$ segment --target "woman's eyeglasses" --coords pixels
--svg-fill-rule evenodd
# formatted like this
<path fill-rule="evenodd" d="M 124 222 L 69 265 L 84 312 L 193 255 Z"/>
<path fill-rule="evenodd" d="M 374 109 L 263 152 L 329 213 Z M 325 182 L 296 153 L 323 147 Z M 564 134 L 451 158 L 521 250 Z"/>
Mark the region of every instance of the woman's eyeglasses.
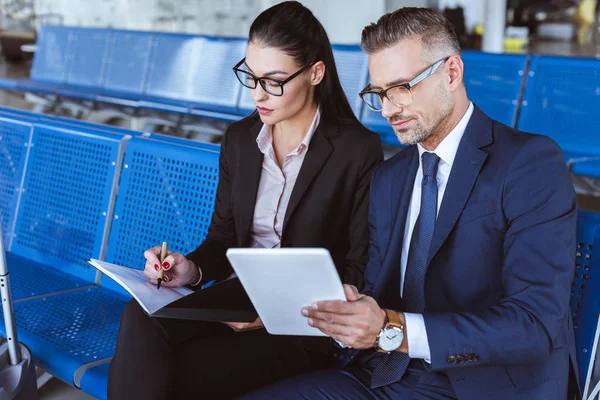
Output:
<path fill-rule="evenodd" d="M 255 89 L 259 83 L 265 92 L 274 96 L 283 96 L 283 86 L 316 63 L 314 62 L 308 64 L 284 80 L 279 80 L 266 77 L 257 77 L 251 73 L 240 68 L 245 61 L 245 57 L 232 68 L 237 78 L 243 86 L 251 89 Z"/>

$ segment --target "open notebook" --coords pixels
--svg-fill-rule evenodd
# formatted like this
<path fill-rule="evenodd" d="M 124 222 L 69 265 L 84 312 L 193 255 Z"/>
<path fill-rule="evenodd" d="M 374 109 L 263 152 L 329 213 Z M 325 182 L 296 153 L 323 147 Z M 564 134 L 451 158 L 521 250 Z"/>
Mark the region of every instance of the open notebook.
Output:
<path fill-rule="evenodd" d="M 228 322 L 253 322 L 258 316 L 238 279 L 234 278 L 215 284 L 203 290 L 194 291 L 186 287 L 176 288 L 169 288 L 163 286 L 159 289 L 148 281 L 141 270 L 121 266 L 97 260 L 92 258 L 89 263 L 123 287 L 140 305 L 146 313 L 154 317 L 161 317 L 181 319 Z"/>

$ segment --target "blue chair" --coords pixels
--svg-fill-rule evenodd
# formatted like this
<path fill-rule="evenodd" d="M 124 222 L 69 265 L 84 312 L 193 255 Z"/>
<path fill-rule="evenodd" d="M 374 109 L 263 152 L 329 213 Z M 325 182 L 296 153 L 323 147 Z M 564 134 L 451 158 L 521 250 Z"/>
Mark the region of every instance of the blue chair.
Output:
<path fill-rule="evenodd" d="M 108 221 L 114 201 L 124 146 L 128 137 L 119 134 L 99 133 L 93 134 L 59 128 L 50 125 L 36 124 L 33 128 L 22 193 L 20 197 L 14 231 L 7 256 L 13 282 L 13 297 L 18 300 L 14 305 L 19 337 L 36 355 L 37 364 L 53 375 L 68 383 L 73 382 L 73 376 L 80 366 L 111 355 L 111 348 L 107 350 L 104 327 L 125 301 L 125 297 L 95 286 L 98 276 L 94 268 L 84 262 L 83 258 L 99 258 L 103 256 L 108 233 Z"/>
<path fill-rule="evenodd" d="M 465 51 L 462 58 L 465 66 L 465 85 L 470 99 L 492 118 L 511 127 L 516 127 L 517 112 L 527 70 L 528 55 L 496 54 Z"/>
<path fill-rule="evenodd" d="M 128 143 L 122 171 L 119 192 L 114 212 L 106 261 L 117 264 L 139 269 L 143 269 L 144 263 L 143 252 L 150 247 L 158 245 L 163 241 L 168 241 L 170 250 L 185 253 L 192 251 L 205 239 L 212 215 L 218 179 L 219 155 L 217 151 L 142 138 L 134 138 Z M 88 372 L 81 375 L 80 386 L 84 391 L 100 398 L 105 398 L 108 368 L 108 364 L 97 366 L 93 364 Z M 126 294 L 122 288 L 109 278 L 102 278 L 102 287 L 120 294 Z M 118 329 L 118 320 L 111 320 L 107 327 L 114 347 Z"/>
<path fill-rule="evenodd" d="M 16 88 L 23 91 L 40 93 L 53 95 L 66 81 L 72 54 L 73 44 L 76 38 L 76 32 L 77 28 L 56 26 L 42 26 L 39 31 L 36 46 L 36 51 L 33 62 L 30 79 L 22 79 L 16 80 Z"/>
<path fill-rule="evenodd" d="M 111 32 L 106 29 L 98 29 L 87 28 L 76 30 L 76 39 L 73 45 L 72 54 L 72 60 L 69 66 L 66 82 L 68 85 L 90 87 L 94 88 L 101 87 L 104 82 L 105 63 L 110 49 L 111 39 L 110 41 Z"/>
<path fill-rule="evenodd" d="M 540 56 L 533 56 L 518 123 L 519 130 L 547 135 L 554 139 L 564 151 L 566 160 L 573 169 L 574 174 L 596 178 L 600 178 L 600 137 L 597 132 L 600 121 L 600 67 L 600 60 L 594 59 Z"/>
<path fill-rule="evenodd" d="M 139 99 L 144 92 L 147 84 L 149 67 L 155 41 L 155 33 L 131 31 L 116 30 L 112 33 L 110 51 L 107 58 L 105 79 L 103 88 L 95 98 L 100 102 L 132 107 L 137 107 Z"/>
<path fill-rule="evenodd" d="M 575 332 L 579 370 L 580 385 L 585 398 L 592 391 L 590 385 L 593 367 L 597 352 L 599 330 L 600 298 L 600 265 L 599 261 L 600 253 L 600 215 L 588 212 L 579 212 L 577 237 L 578 241 L 575 273 L 571 291 L 571 310 Z"/>
<path fill-rule="evenodd" d="M 199 57 L 199 64 L 190 83 L 191 88 L 190 99 L 192 103 L 192 114 L 198 116 L 229 121 L 234 121 L 238 119 L 237 108 L 240 92 L 240 85 L 231 68 L 244 57 L 247 45 L 246 39 L 229 39 L 210 37 L 203 37 Z"/>
<path fill-rule="evenodd" d="M 184 115 L 191 113 L 195 115 L 230 121 L 240 118 L 235 115 L 239 92 L 237 80 L 228 67 L 243 58 L 247 41 L 240 39 L 227 39 L 167 33 L 155 35 L 155 48 L 151 59 L 145 95 L 141 98 L 140 107 L 153 110 L 170 112 Z"/>

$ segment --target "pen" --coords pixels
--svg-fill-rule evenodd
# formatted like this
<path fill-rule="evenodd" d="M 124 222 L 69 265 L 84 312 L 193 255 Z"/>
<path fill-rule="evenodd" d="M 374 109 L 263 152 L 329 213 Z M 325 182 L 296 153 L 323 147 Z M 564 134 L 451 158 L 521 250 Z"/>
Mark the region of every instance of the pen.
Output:
<path fill-rule="evenodd" d="M 167 242 L 163 242 L 162 245 L 161 253 L 160 258 L 160 264 L 159 269 L 157 275 L 157 289 L 160 289 L 163 277 L 164 270 L 163 269 L 162 265 L 167 255 Z"/>

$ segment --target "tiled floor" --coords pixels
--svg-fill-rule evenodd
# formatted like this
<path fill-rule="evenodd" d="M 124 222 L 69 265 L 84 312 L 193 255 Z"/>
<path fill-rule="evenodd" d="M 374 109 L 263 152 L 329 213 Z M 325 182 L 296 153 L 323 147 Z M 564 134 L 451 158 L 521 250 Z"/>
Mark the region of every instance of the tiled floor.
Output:
<path fill-rule="evenodd" d="M 55 378 L 53 378 L 40 389 L 39 392 L 40 400 L 91 400 L 95 398 L 86 394 L 79 390 L 74 388 L 59 380 Z"/>

